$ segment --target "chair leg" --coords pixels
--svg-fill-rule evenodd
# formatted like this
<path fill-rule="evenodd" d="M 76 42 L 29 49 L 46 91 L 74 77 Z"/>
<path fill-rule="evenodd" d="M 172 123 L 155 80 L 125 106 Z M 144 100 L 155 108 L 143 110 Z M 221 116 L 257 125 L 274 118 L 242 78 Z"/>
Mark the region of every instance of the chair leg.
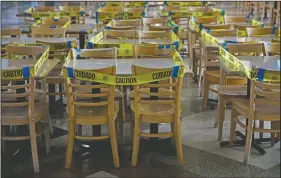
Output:
<path fill-rule="evenodd" d="M 222 140 L 223 124 L 225 117 L 225 102 L 222 96 L 219 96 L 219 101 L 217 110 L 218 110 L 217 114 L 218 114 L 216 118 L 219 126 L 218 129 L 218 140 L 220 141 Z"/>
<path fill-rule="evenodd" d="M 109 122 L 110 136 L 111 145 L 113 157 L 114 162 L 114 166 L 115 168 L 119 168 L 120 166 L 119 157 L 117 144 L 116 133 L 115 124 L 115 120 L 113 120 Z"/>
<path fill-rule="evenodd" d="M 131 112 L 132 116 L 130 117 L 132 118 L 131 121 L 131 136 L 132 140 L 131 138 L 132 142 L 132 146 L 134 142 L 134 125 L 135 119 L 134 121 L 135 116 L 134 112 Z"/>
<path fill-rule="evenodd" d="M 175 142 L 175 134 L 174 124 L 172 121 L 170 124 L 171 129 L 171 133 L 173 133 L 174 134 L 171 138 L 172 144 L 176 143 Z"/>
<path fill-rule="evenodd" d="M 183 164 L 183 152 L 182 147 L 181 132 L 180 119 L 177 118 L 174 124 L 175 134 L 175 139 L 177 152 L 178 162 L 181 167 Z"/>
<path fill-rule="evenodd" d="M 45 140 L 46 152 L 47 156 L 50 152 L 50 147 L 51 141 L 50 136 L 50 132 L 49 128 L 45 128 L 44 132 Z M 47 127 L 49 127 L 48 125 Z"/>
<path fill-rule="evenodd" d="M 132 159 L 132 163 L 131 163 L 133 167 L 135 167 L 137 163 L 139 149 L 140 133 L 140 121 L 138 120 L 139 118 L 137 119 L 133 119 L 135 120 L 134 123 L 135 123 L 134 126 L 135 126 L 134 128 L 134 132 L 133 147 Z"/>
<path fill-rule="evenodd" d="M 35 173 L 39 173 L 40 171 L 39 165 L 38 154 L 37 146 L 36 135 L 35 123 L 32 123 L 28 126 L 30 126 L 30 135 L 31 147 L 32 155 L 34 170 Z"/>
<path fill-rule="evenodd" d="M 235 133 L 236 127 L 236 123 L 235 118 L 237 117 L 236 112 L 234 108 L 235 107 L 232 107 L 231 116 L 230 132 L 229 144 L 230 143 L 229 145 L 232 146 L 233 144 Z"/>
<path fill-rule="evenodd" d="M 249 122 L 247 134 L 245 147 L 244 160 L 244 164 L 247 164 L 249 159 L 250 152 L 252 140 L 252 134 L 253 134 L 252 130 L 251 126 L 252 128 L 252 123 L 249 118 Z"/>
<path fill-rule="evenodd" d="M 66 154 L 66 159 L 65 168 L 70 168 L 71 166 L 72 157 L 74 144 L 74 138 L 75 140 L 74 135 L 75 130 L 74 128 L 75 126 L 73 121 L 71 120 L 69 120 L 68 135 L 67 149 Z"/>
<path fill-rule="evenodd" d="M 203 86 L 204 84 L 203 93 L 203 98 L 202 105 L 203 103 L 202 107 L 202 111 L 206 111 L 207 107 L 207 104 L 209 92 L 209 88 L 210 86 L 207 81 L 206 77 L 203 78 L 205 78 L 204 81 Z"/>

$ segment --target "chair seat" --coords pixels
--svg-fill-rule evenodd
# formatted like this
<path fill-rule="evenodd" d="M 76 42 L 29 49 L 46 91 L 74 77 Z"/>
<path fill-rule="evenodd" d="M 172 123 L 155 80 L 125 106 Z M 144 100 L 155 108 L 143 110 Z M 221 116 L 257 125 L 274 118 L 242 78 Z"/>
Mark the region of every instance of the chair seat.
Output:
<path fill-rule="evenodd" d="M 35 89 L 35 102 L 37 102 L 41 101 L 44 97 L 46 92 L 42 91 L 44 90 Z M 1 98 L 2 102 L 15 102 L 16 100 L 16 98 L 14 97 L 12 98 L 7 96 L 6 98 L 6 96 L 2 96 Z M 2 94 L 16 94 L 16 91 L 14 90 L 10 90 L 6 91 L 2 91 Z M 26 92 L 29 93 L 29 91 L 27 88 Z"/>
<path fill-rule="evenodd" d="M 219 95 L 230 96 L 246 96 L 247 94 L 247 86 L 245 85 L 222 85 L 224 86 L 220 86 L 218 92 Z"/>
<path fill-rule="evenodd" d="M 260 120 L 265 117 L 268 116 L 272 115 L 272 116 L 276 115 L 280 115 L 280 110 L 279 106 L 273 105 L 268 104 L 264 98 L 258 98 L 255 100 L 260 100 L 264 101 L 264 104 L 260 104 L 256 103 L 255 106 L 256 116 L 255 114 L 255 119 Z M 241 115 L 245 117 L 249 117 L 250 103 L 250 99 L 246 98 L 236 98 L 232 99 L 232 104 L 235 108 Z M 270 100 L 269 98 L 268 100 Z"/>
<path fill-rule="evenodd" d="M 145 103 L 141 104 L 141 114 L 146 115 L 155 115 L 172 116 L 174 113 L 174 104 L 160 104 L 155 101 L 155 103 Z M 130 106 L 132 111 L 135 112 L 135 104 L 133 101 Z"/>
<path fill-rule="evenodd" d="M 86 107 L 84 106 L 76 106 L 75 111 L 75 116 L 76 118 L 91 119 L 99 117 L 103 117 L 107 118 L 108 116 L 108 105 L 105 105 L 103 106 Z M 116 118 L 119 110 L 119 102 L 117 101 L 115 101 L 115 103 L 114 110 L 115 108 L 114 114 L 114 118 Z"/>
<path fill-rule="evenodd" d="M 29 108 L 28 106 L 10 107 L 3 107 L 2 105 L 1 110 L 2 123 L 4 119 L 28 119 L 29 117 Z M 33 115 L 35 120 L 42 120 L 42 117 L 45 116 L 46 116 L 46 112 L 48 112 L 48 103 L 43 103 L 44 102 L 40 103 L 36 103 L 34 106 L 34 115 Z"/>

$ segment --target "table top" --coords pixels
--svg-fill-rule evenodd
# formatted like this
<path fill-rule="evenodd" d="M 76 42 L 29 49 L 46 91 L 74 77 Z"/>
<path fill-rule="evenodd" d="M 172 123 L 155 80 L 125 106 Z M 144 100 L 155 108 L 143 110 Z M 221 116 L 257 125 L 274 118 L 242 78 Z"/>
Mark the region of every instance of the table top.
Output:
<path fill-rule="evenodd" d="M 253 41 L 266 42 L 270 42 L 274 39 L 276 39 L 278 38 L 274 35 L 269 35 L 271 36 L 254 37 L 235 37 L 231 36 L 227 37 L 217 37 L 215 38 L 221 42 L 229 41 L 236 42 L 242 42 Z"/>
<path fill-rule="evenodd" d="M 174 66 L 175 65 L 173 60 L 172 59 L 164 58 L 158 58 L 154 59 L 150 58 L 142 59 L 137 59 L 133 58 L 135 59 L 86 59 L 80 60 L 82 59 L 76 60 L 70 60 L 67 64 L 65 63 L 64 67 L 71 67 L 77 69 L 86 70 L 90 70 L 108 67 L 115 65 L 116 67 L 116 75 L 122 76 L 123 75 L 132 75 L 131 68 L 132 65 L 135 65 L 149 68 L 160 69 L 169 68 Z M 192 75 L 192 73 L 188 67 L 186 67 L 187 69 L 185 72 Z"/>
<path fill-rule="evenodd" d="M 129 44 L 146 44 L 144 43 L 151 44 L 173 44 L 173 41 L 170 39 L 100 39 L 102 40 L 98 41 L 98 44 L 120 44 L 124 43 Z"/>
<path fill-rule="evenodd" d="M 18 38 L 2 37 L 1 40 L 2 40 L 1 44 L 18 43 L 36 43 L 36 41 L 40 41 L 50 43 L 67 43 L 69 41 L 76 41 L 76 38 L 32 38 L 24 37 Z"/>

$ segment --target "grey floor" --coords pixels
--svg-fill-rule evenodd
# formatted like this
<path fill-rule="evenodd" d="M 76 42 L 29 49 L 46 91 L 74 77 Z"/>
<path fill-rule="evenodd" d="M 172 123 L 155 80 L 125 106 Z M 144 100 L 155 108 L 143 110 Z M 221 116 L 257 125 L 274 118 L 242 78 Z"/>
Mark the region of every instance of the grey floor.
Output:
<path fill-rule="evenodd" d="M 135 168 L 130 167 L 131 146 L 130 123 L 128 120 L 124 125 L 124 147 L 120 150 L 121 168 L 117 169 L 113 168 L 110 149 L 99 149 L 91 155 L 86 156 L 85 159 L 80 158 L 82 154 L 78 154 L 75 162 L 70 170 L 64 169 L 64 165 L 67 135 L 63 134 L 52 139 L 52 147 L 50 155 L 41 154 L 39 159 L 41 171 L 39 177 L 280 177 L 280 144 L 278 143 L 271 148 L 269 142 L 261 145 L 268 152 L 264 155 L 261 155 L 252 149 L 248 166 L 243 164 L 244 147 L 222 148 L 217 140 L 217 129 L 212 126 L 217 111 L 209 109 L 203 113 L 201 107 L 202 103 L 202 99 L 199 95 L 199 89 L 192 79 L 185 77 L 182 95 L 182 120 L 181 124 L 184 155 L 184 167 L 179 167 L 177 163 L 177 158 L 173 148 L 166 148 L 162 146 L 160 142 L 156 149 L 150 150 L 145 150 L 140 153 L 138 166 Z M 3 3 L 1 8 L 2 18 L 2 26 L 24 25 L 22 18 L 14 16 L 16 14 L 22 12 L 32 5 L 39 6 L 44 4 L 44 2 L 7 2 Z M 21 161 L 5 163 L 2 158 L 2 173 L 6 177 L 12 176 L 25 177 L 27 176 L 34 177 L 30 152 L 27 151 L 27 156 Z M 55 127 L 67 130 L 67 113 L 52 114 L 52 123 Z M 234 15 L 244 15 L 230 2 L 217 4 L 217 7 L 226 9 L 226 11 Z M 227 110 L 223 133 L 223 140 L 228 140 L 230 123 L 229 118 L 231 114 Z M 87 3 L 81 2 L 80 5 L 94 12 L 97 8 L 97 3 Z M 161 132 L 169 130 L 168 126 L 164 124 L 159 127 Z M 150 7 L 149 14 L 153 15 L 157 12 L 157 8 Z M 87 127 L 82 130 L 87 134 L 91 132 L 91 128 Z M 94 18 L 88 17 L 86 23 L 94 23 Z M 210 98 L 217 98 L 214 94 L 210 93 Z M 102 143 L 104 147 L 108 148 L 108 143 Z M 107 128 L 103 127 L 102 132 L 107 132 Z M 189 58 L 184 57 L 186 64 Z M 144 125 L 143 130 L 149 129 Z M 130 115 L 128 112 L 128 117 L 130 121 Z M 242 128 L 237 128 L 243 132 Z M 60 1 L 55 3 L 60 4 Z M 63 4 L 68 2 L 61 2 Z"/>

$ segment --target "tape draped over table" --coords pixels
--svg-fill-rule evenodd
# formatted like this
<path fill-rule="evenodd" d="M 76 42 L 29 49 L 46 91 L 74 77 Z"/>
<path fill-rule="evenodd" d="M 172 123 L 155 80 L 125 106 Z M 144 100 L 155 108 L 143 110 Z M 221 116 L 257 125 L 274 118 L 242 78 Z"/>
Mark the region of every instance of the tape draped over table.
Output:
<path fill-rule="evenodd" d="M 185 72 L 185 68 L 184 65 L 178 66 L 179 65 L 163 70 L 161 70 L 136 76 L 121 77 L 117 76 L 108 75 L 88 70 L 83 70 L 75 69 L 71 67 L 66 67 L 63 69 L 63 73 L 64 77 L 68 77 L 73 79 L 77 79 L 86 81 L 103 83 L 113 85 L 136 85 L 148 83 L 156 81 L 166 80 L 172 78 L 183 77 Z"/>
<path fill-rule="evenodd" d="M 273 72 L 260 68 L 256 68 L 254 69 L 248 68 L 234 56 L 227 51 L 227 50 L 220 46 L 219 47 L 219 51 L 221 62 L 222 64 L 226 66 L 228 70 L 233 71 L 238 71 L 243 72 L 246 77 L 253 80 L 264 81 L 273 82 L 280 81 L 280 72 L 279 75 Z"/>

